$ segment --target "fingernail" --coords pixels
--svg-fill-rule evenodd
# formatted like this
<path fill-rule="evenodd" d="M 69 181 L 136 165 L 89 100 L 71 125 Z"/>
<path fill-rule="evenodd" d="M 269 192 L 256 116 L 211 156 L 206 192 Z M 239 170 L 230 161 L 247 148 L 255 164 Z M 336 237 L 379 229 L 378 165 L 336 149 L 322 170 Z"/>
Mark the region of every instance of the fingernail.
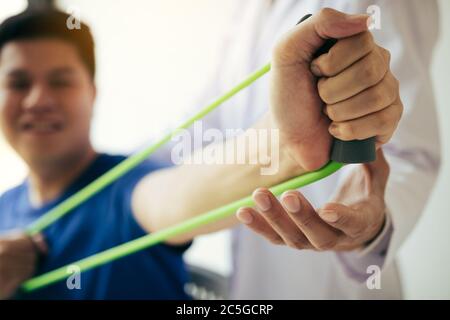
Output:
<path fill-rule="evenodd" d="M 262 211 L 268 211 L 271 207 L 271 202 L 269 198 L 265 193 L 259 192 L 255 194 L 254 199 L 259 210 L 260 209 Z"/>
<path fill-rule="evenodd" d="M 317 77 L 318 77 L 322 76 L 321 69 L 320 71 L 319 67 L 314 63 L 313 62 L 310 68 L 312 73 Z"/>
<path fill-rule="evenodd" d="M 290 212 L 295 213 L 300 211 L 301 207 L 300 201 L 299 200 L 297 196 L 293 195 L 287 195 L 282 198 L 282 201 L 284 205 Z"/>
<path fill-rule="evenodd" d="M 372 29 L 372 25 L 374 22 L 374 18 L 373 16 L 369 16 L 366 21 L 367 27 L 370 31 Z"/>
<path fill-rule="evenodd" d="M 239 220 L 240 221 L 245 224 L 250 224 L 253 220 L 253 216 L 250 212 L 246 210 L 241 210 L 240 208 L 237 213 L 237 217 Z"/>
<path fill-rule="evenodd" d="M 367 21 L 370 17 L 371 19 L 371 16 L 367 14 L 360 14 L 356 15 L 350 15 L 348 16 L 348 20 L 353 21 L 360 21 L 365 19 Z"/>
<path fill-rule="evenodd" d="M 339 134 L 339 127 L 335 124 L 331 124 L 329 128 L 330 133 L 334 136 L 340 135 Z"/>
<path fill-rule="evenodd" d="M 337 221 L 338 220 L 338 216 L 336 212 L 331 210 L 324 210 L 320 212 L 321 219 L 322 217 L 325 221 L 329 222 L 333 222 L 332 223 Z"/>

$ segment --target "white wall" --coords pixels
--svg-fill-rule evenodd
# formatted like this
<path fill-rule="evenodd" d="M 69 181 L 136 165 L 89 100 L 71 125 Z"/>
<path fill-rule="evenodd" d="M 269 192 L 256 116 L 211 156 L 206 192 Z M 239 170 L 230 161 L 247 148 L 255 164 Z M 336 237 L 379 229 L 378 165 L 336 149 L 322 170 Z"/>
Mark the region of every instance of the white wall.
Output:
<path fill-rule="evenodd" d="M 205 83 L 211 70 L 211 62 L 215 59 L 221 31 L 227 18 L 233 0 L 222 1 L 200 0 L 181 1 L 177 0 L 111 0 L 79 1 L 60 1 L 65 9 L 70 4 L 75 4 L 81 11 L 81 18 L 93 25 L 97 41 L 99 68 L 98 78 L 99 90 L 93 136 L 95 144 L 100 149 L 121 152 L 130 151 L 148 141 L 149 137 L 153 137 L 170 122 L 171 116 L 177 114 L 190 104 L 190 100 Z M 439 106 L 444 149 L 443 169 L 440 180 L 422 220 L 401 251 L 401 262 L 407 298 L 450 298 L 450 203 L 449 199 L 450 179 L 450 90 L 449 86 L 450 62 L 450 1 L 441 0 L 443 19 L 442 40 L 436 53 L 433 72 Z M 188 253 L 189 260 L 226 273 L 231 269 L 226 233 L 201 238 Z M 0 192 L 21 180 L 25 172 L 25 167 L 0 139 Z M 23 8 L 23 2 L 0 0 L 0 19 Z M 122 15 L 124 6 L 128 7 L 126 14 Z"/>
<path fill-rule="evenodd" d="M 94 119 L 92 137 L 96 148 L 110 152 L 132 152 L 158 135 L 164 128 L 180 122 L 174 122 L 186 107 L 191 107 L 194 98 L 206 84 L 210 77 L 224 28 L 235 0 L 220 1 L 198 0 L 181 1 L 177 0 L 94 0 L 62 0 L 58 2 L 61 9 L 79 12 L 82 20 L 86 21 L 92 28 L 96 42 L 96 49 L 98 68 L 97 76 L 98 94 Z M 226 231 L 197 240 L 187 255 L 188 260 L 225 273 L 230 272 L 229 255 Z M 0 192 L 20 182 L 24 176 L 27 168 L 5 143 L 0 134 Z M 15 2 L 0 0 L 0 20 L 23 9 L 26 0 Z"/>

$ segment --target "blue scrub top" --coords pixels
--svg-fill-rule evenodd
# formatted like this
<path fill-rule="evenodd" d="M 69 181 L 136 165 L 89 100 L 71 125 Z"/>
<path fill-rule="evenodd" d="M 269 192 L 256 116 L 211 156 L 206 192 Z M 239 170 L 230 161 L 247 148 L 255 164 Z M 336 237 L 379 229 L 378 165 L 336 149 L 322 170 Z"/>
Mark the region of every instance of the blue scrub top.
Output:
<path fill-rule="evenodd" d="M 150 161 L 146 161 L 117 180 L 87 201 L 47 228 L 43 233 L 49 247 L 49 254 L 39 258 L 36 275 L 44 273 L 99 252 L 145 235 L 146 233 L 138 224 L 133 215 L 131 208 L 131 195 L 136 185 L 144 176 L 162 167 Z M 161 244 L 80 274 L 80 289 L 71 289 L 76 282 L 72 278 L 70 287 L 65 280 L 27 294 L 18 292 L 17 298 L 22 299 L 189 299 L 184 291 L 187 275 L 182 259 L 182 255 L 189 245 L 181 246 L 172 246 Z M 125 157 L 101 154 L 59 198 L 39 208 L 33 208 L 29 200 L 29 185 L 27 181 L 0 196 L 0 233 L 15 229 L 22 229 L 65 199 L 88 184 L 125 159 Z"/>

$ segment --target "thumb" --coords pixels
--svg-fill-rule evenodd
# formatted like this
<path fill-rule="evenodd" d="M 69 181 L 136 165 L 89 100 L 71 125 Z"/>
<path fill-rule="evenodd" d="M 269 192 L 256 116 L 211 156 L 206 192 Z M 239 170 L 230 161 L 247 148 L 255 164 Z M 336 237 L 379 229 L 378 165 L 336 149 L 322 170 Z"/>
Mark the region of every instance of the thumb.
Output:
<path fill-rule="evenodd" d="M 328 8 L 322 8 L 319 12 L 303 22 L 299 24 L 279 41 L 274 50 L 273 65 L 278 66 L 288 65 L 302 61 L 308 62 L 312 61 L 314 55 L 324 44 L 327 39 L 339 39 L 349 37 L 368 30 L 370 16 L 365 14 L 355 15 L 350 15 Z"/>
<path fill-rule="evenodd" d="M 367 216 L 364 212 L 358 212 L 358 211 L 348 206 L 338 203 L 328 203 L 318 210 L 319 217 L 333 227 L 340 230 L 349 236 L 356 236 L 361 233 L 364 229 L 366 222 L 363 220 L 367 218 Z"/>
<path fill-rule="evenodd" d="M 33 235 L 31 238 L 31 239 L 37 250 L 40 254 L 47 254 L 48 252 L 48 246 L 43 235 L 40 232 L 39 234 Z"/>

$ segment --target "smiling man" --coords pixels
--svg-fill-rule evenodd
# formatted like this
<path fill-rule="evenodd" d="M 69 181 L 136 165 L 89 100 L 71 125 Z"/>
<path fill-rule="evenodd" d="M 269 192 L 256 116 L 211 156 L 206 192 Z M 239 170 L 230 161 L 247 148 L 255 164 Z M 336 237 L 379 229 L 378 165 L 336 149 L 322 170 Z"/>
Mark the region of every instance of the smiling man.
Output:
<path fill-rule="evenodd" d="M 272 74 L 273 83 L 272 110 L 260 118 L 250 130 L 280 130 L 279 170 L 275 175 L 262 176 L 259 169 L 267 164 L 187 165 L 165 168 L 153 161 L 146 161 L 45 229 L 42 235 L 32 239 L 20 232 L 29 224 L 122 161 L 125 157 L 97 153 L 90 144 L 90 126 L 96 96 L 94 46 L 89 28 L 83 23 L 81 29 L 67 30 L 66 25 L 67 15 L 60 12 L 26 12 L 11 18 L 0 24 L 0 118 L 2 130 L 8 142 L 28 165 L 29 174 L 26 180 L 0 197 L 0 262 L 0 297 L 6 298 L 16 293 L 22 298 L 47 299 L 173 299 L 188 298 L 183 290 L 187 277 L 181 255 L 195 236 L 235 225 L 238 219 L 232 217 L 171 239 L 165 243 L 81 274 L 81 288 L 71 290 L 62 281 L 26 295 L 17 290 L 22 282 L 35 274 L 40 274 L 152 232 L 157 231 L 244 196 L 259 186 L 270 186 L 309 170 L 317 169 L 327 163 L 332 137 L 329 132 L 330 119 L 321 111 L 322 104 L 317 87 L 317 75 L 310 71 L 310 63 L 326 64 L 332 68 L 336 80 L 320 84 L 320 90 L 331 92 L 343 86 L 356 96 L 373 85 L 373 81 L 386 80 L 380 91 L 393 99 L 386 104 L 384 100 L 373 108 L 392 110 L 381 129 L 371 125 L 370 134 L 376 136 L 392 135 L 400 118 L 402 107 L 398 94 L 397 82 L 390 72 L 388 52 L 375 44 L 367 29 L 367 15 L 346 15 L 333 10 L 323 10 L 296 28 L 279 43 L 274 52 Z M 341 39 L 335 46 L 339 58 L 323 58 L 319 61 L 313 61 L 314 54 L 329 37 Z M 363 245 L 373 239 L 383 226 L 384 211 L 375 211 L 376 223 L 351 249 Z M 387 178 L 387 163 L 380 157 L 369 167 L 381 173 L 372 180 L 382 186 Z M 378 71 L 362 83 L 356 75 L 374 69 Z M 361 115 L 367 125 L 379 121 L 377 117 L 365 117 L 371 110 L 364 110 Z M 221 145 L 213 145 L 206 148 L 228 148 L 235 145 L 231 140 Z M 301 220 L 309 211 L 300 211 L 297 218 Z M 246 139 L 249 130 L 234 139 Z M 351 134 L 345 138 L 350 140 L 359 138 Z M 383 192 L 382 187 L 373 192 Z"/>
<path fill-rule="evenodd" d="M 89 71 L 70 43 L 50 38 L 36 40 L 23 40 L 3 46 L 1 58 L 3 87 L 2 103 L 10 107 L 5 107 L 2 127 L 7 140 L 28 165 L 43 174 L 44 180 L 33 178 L 33 171 L 30 172 L 32 181 L 36 183 L 45 183 L 45 187 L 35 186 L 34 190 L 44 190 L 42 194 L 32 194 L 34 203 L 45 202 L 55 197 L 58 193 L 58 188 L 52 186 L 72 180 L 89 163 L 94 159 L 95 153 L 89 141 L 90 131 L 90 124 L 95 96 L 95 88 L 92 84 L 93 70 Z M 70 172 L 66 172 L 66 168 L 71 168 Z M 19 104 L 20 108 L 13 108 Z M 40 86 L 34 86 L 37 82 Z"/>

